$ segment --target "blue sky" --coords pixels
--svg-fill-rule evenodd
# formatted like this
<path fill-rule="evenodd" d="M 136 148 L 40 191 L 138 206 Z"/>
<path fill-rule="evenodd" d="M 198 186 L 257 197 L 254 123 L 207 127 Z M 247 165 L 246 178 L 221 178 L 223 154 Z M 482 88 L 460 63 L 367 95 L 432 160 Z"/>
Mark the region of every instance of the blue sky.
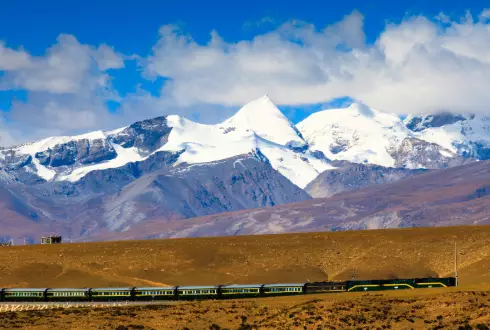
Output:
<path fill-rule="evenodd" d="M 74 3 L 58 0 L 34 1 L 4 0 L 0 5 L 0 37 L 4 50 L 0 55 L 0 108 L 5 114 L 0 135 L 5 142 L 42 137 L 48 134 L 70 134 L 98 128 L 108 128 L 158 114 L 177 113 L 206 122 L 219 121 L 253 98 L 268 93 L 294 123 L 313 112 L 342 103 L 331 101 L 351 96 L 371 106 L 401 114 L 442 110 L 465 111 L 466 107 L 482 109 L 489 100 L 483 94 L 454 85 L 463 78 L 469 83 L 486 84 L 488 64 L 482 57 L 489 55 L 478 45 L 490 40 L 484 29 L 488 24 L 484 1 L 275 1 L 118 1 L 90 0 Z M 429 80 L 423 78 L 425 68 L 437 68 Z M 454 99 L 446 97 L 453 89 L 457 92 Z M 429 84 L 419 91 L 419 80 Z M 80 64 L 80 69 L 65 69 Z M 406 72 L 418 72 L 415 77 Z"/>

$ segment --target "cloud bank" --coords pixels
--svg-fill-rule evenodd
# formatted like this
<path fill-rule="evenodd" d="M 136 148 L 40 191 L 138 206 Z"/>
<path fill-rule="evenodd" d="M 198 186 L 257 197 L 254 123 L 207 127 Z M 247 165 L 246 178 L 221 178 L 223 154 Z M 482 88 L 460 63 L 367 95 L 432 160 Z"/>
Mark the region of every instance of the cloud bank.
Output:
<path fill-rule="evenodd" d="M 460 113 L 490 113 L 490 94 L 486 91 L 490 84 L 490 8 L 475 17 L 468 14 L 458 19 L 451 19 L 441 13 L 436 19 L 419 16 L 406 18 L 400 22 L 388 23 L 382 33 L 371 43 L 366 42 L 363 14 L 354 11 L 335 24 L 319 27 L 304 22 L 290 21 L 267 33 L 255 36 L 252 40 L 225 42 L 216 31 L 212 31 L 207 44 L 198 44 L 192 37 L 172 24 L 160 27 L 158 41 L 147 54 L 132 56 L 121 54 L 109 45 L 84 45 L 71 35 L 60 35 L 54 45 L 41 56 L 34 56 L 24 49 L 12 49 L 4 42 L 0 42 L 0 91 L 28 91 L 28 101 L 16 101 L 0 123 L 0 145 L 51 135 L 80 133 L 85 131 L 117 127 L 142 118 L 172 113 L 181 114 L 190 117 L 221 119 L 238 107 L 267 93 L 278 105 L 295 106 L 323 103 L 335 98 L 349 96 L 377 109 L 402 114 L 430 113 L 444 110 Z M 110 81 L 115 70 L 126 70 L 126 61 L 138 61 L 142 72 L 142 79 L 165 78 L 165 82 L 159 96 L 140 88 L 137 92 L 121 97 Z M 117 114 L 108 113 L 107 101 L 116 101 L 122 105 Z"/>
<path fill-rule="evenodd" d="M 298 105 L 324 102 L 337 97 L 350 96 L 378 109 L 403 114 L 440 111 L 469 112 L 489 112 L 490 94 L 486 91 L 490 81 L 490 10 L 486 10 L 476 19 L 468 15 L 457 21 L 452 21 L 443 15 L 433 20 L 421 16 L 408 18 L 397 24 L 389 24 L 373 44 L 367 44 L 363 27 L 363 16 L 355 11 L 340 22 L 319 30 L 315 26 L 299 22 L 290 22 L 267 34 L 256 36 L 253 40 L 227 44 L 214 31 L 207 45 L 199 45 L 174 26 L 165 26 L 160 29 L 160 39 L 154 48 L 147 67 L 148 73 L 172 79 L 164 88 L 162 93 L 180 105 L 205 103 L 240 105 L 267 92 L 276 103 L 283 105 Z"/>

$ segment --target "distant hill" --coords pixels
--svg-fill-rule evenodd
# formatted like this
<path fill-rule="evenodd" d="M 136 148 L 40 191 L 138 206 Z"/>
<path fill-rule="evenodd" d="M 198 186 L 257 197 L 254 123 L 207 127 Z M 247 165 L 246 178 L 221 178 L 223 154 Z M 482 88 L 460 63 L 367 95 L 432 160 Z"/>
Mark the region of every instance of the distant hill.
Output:
<path fill-rule="evenodd" d="M 133 241 L 16 246 L 0 248 L 0 287 L 70 287 L 141 286 L 208 284 L 297 282 L 350 279 L 354 274 L 357 279 L 396 278 L 436 276 L 452 276 L 454 272 L 454 241 L 458 243 L 461 289 L 488 288 L 490 284 L 490 226 L 458 226 L 460 227 L 420 228 L 290 234 Z"/>
<path fill-rule="evenodd" d="M 318 198 L 296 203 L 267 208 L 224 213 L 198 218 L 175 221 L 164 221 L 157 217 L 132 228 L 126 232 L 99 237 L 98 239 L 114 238 L 129 238 L 133 239 L 152 238 L 213 236 L 328 231 L 415 227 L 490 224 L 490 161 L 481 161 L 457 167 L 424 173 L 402 180 L 339 193 L 329 198 Z"/>

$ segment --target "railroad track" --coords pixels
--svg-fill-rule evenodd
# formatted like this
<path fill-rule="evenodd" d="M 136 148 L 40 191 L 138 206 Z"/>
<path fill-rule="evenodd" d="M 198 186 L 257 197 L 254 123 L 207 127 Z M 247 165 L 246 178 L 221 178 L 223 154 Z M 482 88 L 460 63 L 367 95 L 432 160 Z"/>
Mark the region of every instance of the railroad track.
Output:
<path fill-rule="evenodd" d="M 131 306 L 162 305 L 167 305 L 178 304 L 178 301 L 120 301 L 118 302 L 44 302 L 22 302 L 10 303 L 8 302 L 0 303 L 0 313 L 11 312 L 36 311 L 39 310 L 61 309 L 78 308 L 89 308 L 93 309 L 100 308 L 116 307 Z"/>

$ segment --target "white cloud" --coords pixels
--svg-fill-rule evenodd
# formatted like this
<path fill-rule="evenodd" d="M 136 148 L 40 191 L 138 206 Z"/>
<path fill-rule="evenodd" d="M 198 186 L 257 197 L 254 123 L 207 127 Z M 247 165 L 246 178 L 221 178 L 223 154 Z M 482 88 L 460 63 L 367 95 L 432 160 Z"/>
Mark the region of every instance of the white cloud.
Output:
<path fill-rule="evenodd" d="M 51 135 L 83 133 L 90 130 L 116 128 L 144 118 L 174 113 L 193 118 L 196 114 L 201 122 L 214 122 L 230 114 L 238 107 L 267 93 L 277 104 L 294 106 L 325 103 L 334 98 L 350 96 L 378 109 L 403 114 L 444 110 L 458 112 L 489 112 L 490 94 L 487 90 L 490 85 L 490 8 L 475 18 L 468 14 L 456 21 L 441 13 L 434 21 L 424 17 L 409 17 L 397 24 L 388 24 L 373 44 L 366 43 L 362 14 L 355 11 L 339 22 L 325 27 L 318 27 L 305 22 L 291 21 L 255 38 L 231 43 L 223 40 L 216 31 L 212 31 L 208 44 L 199 44 L 175 26 L 167 25 L 160 29 L 158 42 L 154 45 L 151 56 L 144 58 L 140 55 L 124 56 L 108 45 L 88 45 L 80 43 L 75 36 L 62 34 L 43 56 L 33 56 L 23 49 L 13 49 L 0 42 L 0 90 L 15 89 L 28 91 L 28 102 L 16 101 L 6 120 L 0 122 L 0 144 L 35 139 Z M 132 95 L 121 98 L 111 84 L 111 70 L 124 68 L 127 60 L 137 60 L 144 68 L 143 77 L 163 77 L 167 80 L 158 98 L 141 89 Z M 123 106 L 118 114 L 108 114 L 106 104 L 108 100 L 119 100 Z"/>
<path fill-rule="evenodd" d="M 30 56 L 25 51 L 21 50 L 14 50 L 6 47 L 4 43 L 0 41 L 0 71 L 6 71 L 17 70 L 25 67 L 30 64 Z"/>
<path fill-rule="evenodd" d="M 105 71 L 109 69 L 119 69 L 124 68 L 124 59 L 121 55 L 116 53 L 113 48 L 107 45 L 103 44 L 98 47 L 96 51 L 93 52 L 93 56 L 96 61 L 98 66 L 101 71 Z"/>
<path fill-rule="evenodd" d="M 2 84 L 12 89 L 23 89 L 36 92 L 46 92 L 58 94 L 66 94 L 88 93 L 98 90 L 108 88 L 108 76 L 104 71 L 113 68 L 121 68 L 125 66 L 121 55 L 116 54 L 112 48 L 102 45 L 97 48 L 82 44 L 72 35 L 60 35 L 55 45 L 48 49 L 45 56 L 34 57 L 7 49 L 4 53 L 0 53 L 0 63 L 5 62 L 10 63 L 10 69 L 2 80 Z"/>
<path fill-rule="evenodd" d="M 115 52 L 113 48 L 104 44 L 97 46 L 81 44 L 74 36 L 62 34 L 57 38 L 57 42 L 47 50 L 44 56 L 33 56 L 22 50 L 15 50 L 7 48 L 4 44 L 0 44 L 0 70 L 5 71 L 0 78 L 0 90 L 25 90 L 29 93 L 27 102 L 14 101 L 11 111 L 6 114 L 7 120 L 0 125 L 0 139 L 4 131 L 9 136 L 1 139 L 0 144 L 5 145 L 14 141 L 20 142 L 52 135 L 80 133 L 90 130 L 111 127 L 122 122 L 118 116 L 111 116 L 107 111 L 106 100 L 119 100 L 118 93 L 111 87 L 111 77 L 106 70 L 123 68 L 125 57 Z"/>
<path fill-rule="evenodd" d="M 267 93 L 279 104 L 294 105 L 325 102 L 335 97 L 350 96 L 379 109 L 403 114 L 446 110 L 458 112 L 489 111 L 490 97 L 486 87 L 490 85 L 490 33 L 489 10 L 484 10 L 476 22 L 468 13 L 461 21 L 452 21 L 444 15 L 439 16 L 440 21 L 432 21 L 423 17 L 410 17 L 398 24 L 389 24 L 373 45 L 366 44 L 363 28 L 363 16 L 357 11 L 345 17 L 342 21 L 320 30 L 310 24 L 291 22 L 283 25 L 275 31 L 257 36 L 252 40 L 233 43 L 224 42 L 214 31 L 208 44 L 200 45 L 172 25 L 161 27 L 159 41 L 154 47 L 152 56 L 148 58 L 147 73 L 171 79 L 162 92 L 163 97 L 181 106 L 200 104 L 242 105 L 254 98 Z"/>
<path fill-rule="evenodd" d="M 479 19 L 480 17 L 480 21 L 484 21 L 488 19 L 490 19 L 490 9 L 484 9 L 481 13 Z"/>

